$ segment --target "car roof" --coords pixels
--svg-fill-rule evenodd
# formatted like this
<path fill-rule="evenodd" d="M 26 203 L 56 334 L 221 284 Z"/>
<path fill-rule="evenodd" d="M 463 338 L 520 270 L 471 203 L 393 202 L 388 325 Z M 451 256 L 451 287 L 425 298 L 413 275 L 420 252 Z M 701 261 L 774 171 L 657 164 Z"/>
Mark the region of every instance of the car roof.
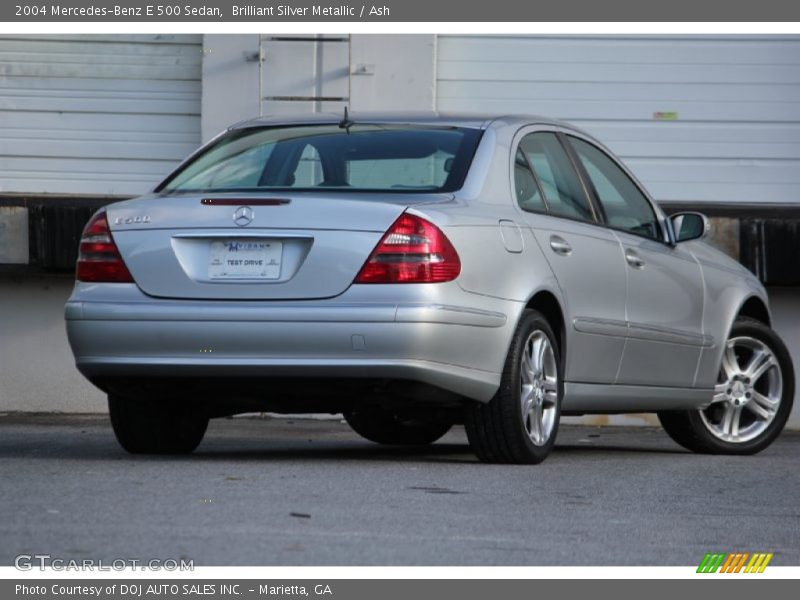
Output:
<path fill-rule="evenodd" d="M 568 123 L 551 118 L 534 115 L 527 115 L 448 113 L 430 111 L 432 112 L 349 112 L 348 119 L 354 123 L 383 124 L 434 125 L 442 126 L 486 129 L 494 123 L 501 123 L 506 126 L 515 125 L 542 124 L 563 127 L 579 131 L 579 129 Z M 242 121 L 233 125 L 229 129 L 294 125 L 305 125 L 339 123 L 344 117 L 344 113 L 306 113 L 302 114 L 272 115 L 262 116 Z"/>

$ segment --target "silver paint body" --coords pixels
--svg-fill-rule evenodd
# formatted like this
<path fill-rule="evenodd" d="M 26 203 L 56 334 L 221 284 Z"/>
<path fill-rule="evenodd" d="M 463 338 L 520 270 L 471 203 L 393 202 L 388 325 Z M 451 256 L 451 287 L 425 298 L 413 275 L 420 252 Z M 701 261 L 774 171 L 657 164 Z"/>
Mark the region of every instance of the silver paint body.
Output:
<path fill-rule="evenodd" d="M 237 228 L 232 218 L 235 206 L 200 206 L 200 199 L 226 195 L 162 196 L 154 194 L 108 206 L 108 217 L 116 243 L 137 284 L 77 284 L 66 306 L 67 331 L 79 370 L 90 378 L 156 375 L 242 377 L 246 376 L 365 377 L 409 379 L 427 383 L 477 401 L 489 402 L 499 387 L 503 365 L 516 325 L 527 305 L 545 293 L 558 300 L 565 324 L 565 410 L 580 412 L 646 411 L 702 407 L 710 402 L 728 332 L 742 305 L 754 296 L 767 306 L 766 292 L 754 276 L 735 261 L 700 241 L 669 245 L 596 224 L 522 211 L 514 196 L 512 159 L 522 135 L 539 130 L 566 132 L 602 145 L 570 125 L 534 117 L 485 118 L 401 115 L 368 116 L 364 121 L 451 125 L 480 128 L 485 131 L 462 189 L 450 195 L 351 194 L 341 192 L 229 194 L 246 204 L 247 197 L 291 197 L 291 204 L 253 207 L 253 223 Z M 385 231 L 405 209 L 430 220 L 443 230 L 461 256 L 462 272 L 455 281 L 441 284 L 352 285 L 352 280 Z M 284 245 L 284 271 L 276 282 L 211 282 L 204 275 L 209 239 L 216 236 L 279 239 Z M 625 257 L 632 250 L 644 261 L 644 268 L 634 268 Z M 289 122 L 336 121 L 335 116 L 296 118 Z M 568 256 L 552 250 L 561 241 L 572 247 Z M 235 127 L 285 123 L 261 119 Z M 666 217 L 653 202 L 656 213 L 667 229 Z"/>

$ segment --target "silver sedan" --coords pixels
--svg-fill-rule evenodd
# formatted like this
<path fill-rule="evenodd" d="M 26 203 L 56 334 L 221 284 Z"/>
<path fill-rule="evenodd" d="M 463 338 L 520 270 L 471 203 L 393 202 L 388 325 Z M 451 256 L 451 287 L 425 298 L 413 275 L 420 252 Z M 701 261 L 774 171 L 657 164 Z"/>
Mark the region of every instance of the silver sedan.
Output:
<path fill-rule="evenodd" d="M 342 413 L 354 430 L 367 439 L 383 444 L 427 444 L 438 440 L 454 423 L 463 423 L 475 453 L 486 462 L 539 463 L 552 451 L 561 414 L 656 412 L 670 437 L 696 452 L 746 454 L 763 450 L 780 434 L 791 409 L 794 392 L 793 366 L 785 346 L 772 330 L 766 291 L 755 277 L 736 262 L 700 241 L 709 227 L 706 218 L 692 211 L 666 217 L 628 170 L 598 141 L 568 124 L 541 118 L 346 114 L 286 119 L 257 119 L 231 127 L 187 159 L 148 196 L 109 205 L 91 218 L 81 240 L 75 289 L 65 308 L 68 334 L 79 371 L 108 395 L 111 420 L 121 446 L 133 453 L 190 453 L 201 441 L 210 418 L 253 411 Z"/>

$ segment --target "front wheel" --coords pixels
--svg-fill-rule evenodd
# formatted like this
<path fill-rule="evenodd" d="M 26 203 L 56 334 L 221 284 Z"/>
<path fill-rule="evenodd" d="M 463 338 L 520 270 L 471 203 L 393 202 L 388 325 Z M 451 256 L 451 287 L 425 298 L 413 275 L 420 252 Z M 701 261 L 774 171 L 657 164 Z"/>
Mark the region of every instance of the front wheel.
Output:
<path fill-rule="evenodd" d="M 465 409 L 465 427 L 470 444 L 481 461 L 490 463 L 535 464 L 542 462 L 550 453 L 554 445 L 558 428 L 563 390 L 562 369 L 558 341 L 549 323 L 542 314 L 534 310 L 526 310 L 519 324 L 507 356 L 499 390 L 488 404 L 473 403 Z"/>
<path fill-rule="evenodd" d="M 133 454 L 188 454 L 195 450 L 202 440 L 209 422 L 207 414 L 188 403 L 167 399 L 128 398 L 110 394 L 108 400 L 111 423 L 117 440 L 124 449 Z"/>
<path fill-rule="evenodd" d="M 724 348 L 718 379 L 711 404 L 705 409 L 693 411 L 665 411 L 658 414 L 661 424 L 672 439 L 689 450 L 702 453 L 723 454 L 754 454 L 768 447 L 780 434 L 792 409 L 795 382 L 792 361 L 786 346 L 773 330 L 760 322 L 750 319 L 740 319 L 735 322 Z"/>

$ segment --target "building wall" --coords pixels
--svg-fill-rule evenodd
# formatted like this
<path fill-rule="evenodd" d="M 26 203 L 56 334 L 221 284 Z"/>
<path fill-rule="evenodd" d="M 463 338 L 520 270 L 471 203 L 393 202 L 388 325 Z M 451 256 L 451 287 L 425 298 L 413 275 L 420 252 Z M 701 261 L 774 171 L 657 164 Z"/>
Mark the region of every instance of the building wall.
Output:
<path fill-rule="evenodd" d="M 4 34 L 0 39 L 0 193 L 105 195 L 114 196 L 144 193 L 200 142 L 201 36 L 161 35 L 100 36 L 96 35 L 21 36 Z"/>
<path fill-rule="evenodd" d="M 406 35 L 400 36 L 372 35 L 352 35 L 351 40 L 350 76 L 351 104 L 352 110 L 377 111 L 383 110 L 400 111 L 432 111 L 436 104 L 436 35 Z"/>
<path fill-rule="evenodd" d="M 258 100 L 260 93 L 260 71 L 259 52 L 260 36 L 255 34 L 203 35 L 202 92 L 201 131 L 202 142 L 206 142 L 232 124 L 258 115 Z"/>
<path fill-rule="evenodd" d="M 215 35 L 204 35 L 202 137 L 205 142 L 232 123 L 263 114 L 300 114 L 312 112 L 329 112 L 341 114 L 345 105 L 355 111 L 394 110 L 415 111 L 432 111 L 435 105 L 435 56 L 436 36 L 432 35 L 242 35 Z"/>
<path fill-rule="evenodd" d="M 539 113 L 567 119 L 593 132 L 623 158 L 660 201 L 793 202 L 800 200 L 800 36 L 614 36 L 246 35 L 5 36 L 0 43 L 0 192 L 121 195 L 143 193 L 192 149 L 233 122 L 261 114 L 318 111 L 340 112 L 346 103 L 355 110 L 443 110 Z"/>
<path fill-rule="evenodd" d="M 800 203 L 800 36 L 465 36 L 443 35 L 438 36 L 436 105 L 439 110 L 537 114 L 563 119 L 589 130 L 620 156 L 658 201 Z"/>

